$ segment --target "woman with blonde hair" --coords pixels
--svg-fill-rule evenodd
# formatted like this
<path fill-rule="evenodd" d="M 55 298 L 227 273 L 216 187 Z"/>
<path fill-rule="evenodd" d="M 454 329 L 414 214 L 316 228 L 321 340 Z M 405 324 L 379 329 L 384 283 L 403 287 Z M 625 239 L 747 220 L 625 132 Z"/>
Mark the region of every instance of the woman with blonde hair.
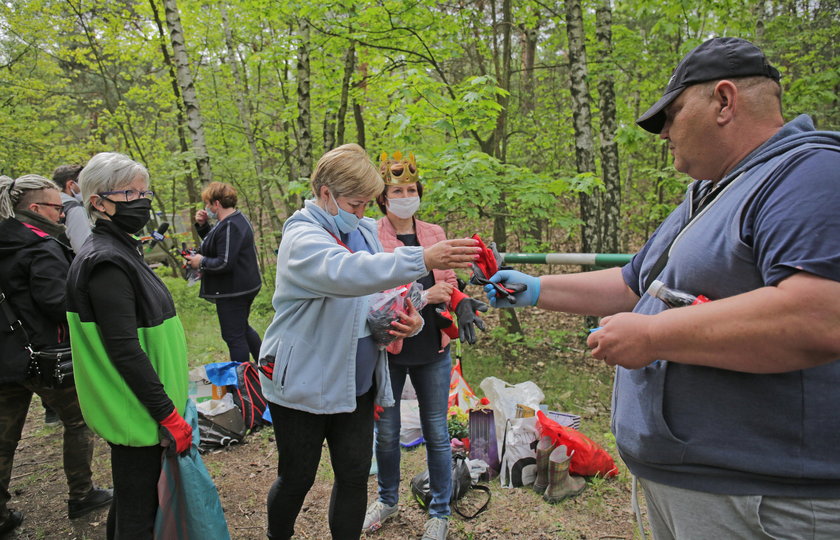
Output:
<path fill-rule="evenodd" d="M 291 539 L 296 518 L 306 495 L 314 481 L 324 440 L 328 443 L 335 479 L 329 509 L 329 525 L 334 539 L 358 538 L 361 534 L 367 499 L 367 480 L 371 462 L 374 405 L 393 406 L 393 400 L 385 350 L 377 347 L 366 322 L 369 298 L 374 293 L 414 281 L 436 268 L 465 268 L 477 258 L 478 248 L 472 239 L 447 240 L 428 247 L 404 247 L 385 254 L 378 239 L 375 220 L 363 216 L 366 209 L 385 187 L 377 170 L 362 148 L 352 143 L 327 152 L 319 161 L 310 180 L 314 197 L 286 221 L 278 253 L 276 286 L 273 301 L 276 314 L 264 337 L 260 357 L 262 385 L 273 418 L 279 462 L 278 475 L 268 494 L 268 536 L 273 539 Z M 413 307 L 393 324 L 392 334 L 399 339 L 415 334 L 422 327 L 422 319 Z"/>

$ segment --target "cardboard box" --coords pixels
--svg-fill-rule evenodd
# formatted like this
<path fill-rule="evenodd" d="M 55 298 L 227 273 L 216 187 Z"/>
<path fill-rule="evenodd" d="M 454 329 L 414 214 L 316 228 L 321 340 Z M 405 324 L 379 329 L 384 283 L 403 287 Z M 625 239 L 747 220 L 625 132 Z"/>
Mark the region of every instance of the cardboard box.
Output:
<path fill-rule="evenodd" d="M 222 399 L 228 392 L 227 388 L 214 385 L 205 378 L 205 372 L 203 367 L 198 367 L 190 371 L 189 378 L 189 397 L 197 403 L 200 403 L 212 399 Z"/>

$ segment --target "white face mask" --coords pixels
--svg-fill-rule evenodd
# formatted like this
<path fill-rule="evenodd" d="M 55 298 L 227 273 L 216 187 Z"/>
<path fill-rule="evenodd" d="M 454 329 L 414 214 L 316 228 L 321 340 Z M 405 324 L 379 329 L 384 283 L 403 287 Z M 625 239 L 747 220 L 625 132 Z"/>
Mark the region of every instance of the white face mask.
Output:
<path fill-rule="evenodd" d="M 413 197 L 398 198 L 388 199 L 387 207 L 396 216 L 403 219 L 407 219 L 413 216 L 419 208 L 420 203 L 420 199 L 417 195 Z"/>

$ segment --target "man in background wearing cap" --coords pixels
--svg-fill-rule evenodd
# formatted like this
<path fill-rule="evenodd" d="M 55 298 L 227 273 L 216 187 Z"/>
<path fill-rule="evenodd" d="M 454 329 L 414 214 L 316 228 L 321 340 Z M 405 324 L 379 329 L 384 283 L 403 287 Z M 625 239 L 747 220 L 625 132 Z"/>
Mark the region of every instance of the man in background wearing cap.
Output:
<path fill-rule="evenodd" d="M 591 333 L 588 342 L 594 356 L 616 367 L 612 427 L 621 456 L 644 488 L 654 538 L 840 538 L 840 282 L 840 132 L 818 132 L 805 114 L 786 124 L 781 115 L 779 73 L 756 46 L 737 38 L 714 38 L 695 48 L 679 63 L 661 99 L 636 122 L 668 142 L 676 169 L 695 178 L 683 200 L 626 267 L 576 274 L 534 277 L 513 271 L 501 271 L 490 281 L 528 284 L 513 305 L 488 293 L 496 308 L 535 305 L 545 309 L 602 316 L 601 328 Z M 645 292 L 655 278 L 678 290 L 710 297 L 712 302 L 671 310 L 661 301 Z"/>

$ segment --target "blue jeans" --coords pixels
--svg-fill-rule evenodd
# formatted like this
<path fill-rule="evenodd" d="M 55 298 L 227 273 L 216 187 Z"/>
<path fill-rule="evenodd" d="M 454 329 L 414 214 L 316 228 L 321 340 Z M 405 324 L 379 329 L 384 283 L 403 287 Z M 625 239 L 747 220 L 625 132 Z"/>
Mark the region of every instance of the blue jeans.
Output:
<path fill-rule="evenodd" d="M 451 479 L 451 449 L 447 423 L 451 359 L 448 352 L 444 358 L 433 363 L 417 366 L 389 366 L 392 387 L 396 403 L 394 407 L 385 408 L 376 424 L 376 457 L 378 464 L 379 500 L 388 505 L 397 505 L 400 479 L 400 397 L 408 374 L 417 393 L 423 436 L 425 440 L 432 498 L 429 512 L 432 517 L 446 517 L 450 515 Z"/>

